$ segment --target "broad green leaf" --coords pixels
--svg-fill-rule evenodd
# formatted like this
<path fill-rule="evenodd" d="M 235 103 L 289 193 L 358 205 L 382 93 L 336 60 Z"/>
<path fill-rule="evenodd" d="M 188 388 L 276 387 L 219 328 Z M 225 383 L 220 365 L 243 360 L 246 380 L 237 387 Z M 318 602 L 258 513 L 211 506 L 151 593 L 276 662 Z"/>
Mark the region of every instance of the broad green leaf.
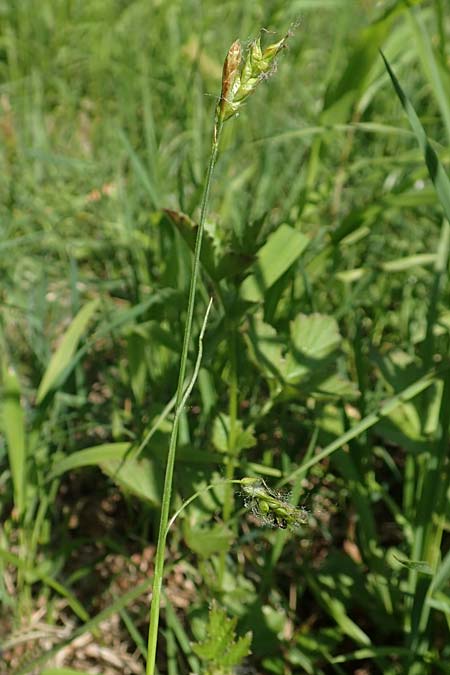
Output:
<path fill-rule="evenodd" d="M 256 316 L 250 320 L 250 328 L 248 336 L 248 345 L 250 349 L 250 355 L 255 364 L 268 378 L 277 380 L 281 383 L 284 379 L 284 373 L 286 362 L 284 354 L 287 348 L 286 340 L 279 336 L 275 328 L 269 324 L 264 322 L 260 316 Z"/>
<path fill-rule="evenodd" d="M 50 478 L 60 475 L 68 471 L 86 466 L 99 466 L 102 462 L 111 460 L 116 461 L 122 461 L 131 447 L 131 443 L 127 442 L 109 443 L 91 447 L 75 452 L 69 455 L 62 460 L 55 463 L 52 468 Z"/>
<path fill-rule="evenodd" d="M 14 502 L 18 517 L 22 516 L 25 505 L 26 477 L 26 442 L 25 417 L 20 398 L 20 386 L 18 378 L 14 371 L 4 366 L 3 371 L 3 398 L 1 408 L 1 426 L 6 439 L 9 462 L 13 484 L 14 496 Z"/>
<path fill-rule="evenodd" d="M 67 330 L 59 346 L 52 356 L 45 372 L 39 386 L 36 399 L 38 405 L 51 390 L 57 387 L 63 374 L 68 370 L 82 335 L 85 331 L 88 323 L 99 305 L 99 300 L 97 299 L 87 303 L 78 313 Z"/>
<path fill-rule="evenodd" d="M 309 315 L 298 314 L 291 323 L 289 339 L 278 335 L 275 328 L 256 317 L 251 321 L 248 339 L 251 358 L 268 379 L 274 383 L 274 394 L 282 393 L 286 398 L 298 397 L 298 387 L 302 389 L 302 394 L 313 393 L 331 396 L 347 396 L 354 397 L 358 395 L 356 387 L 342 375 L 336 372 L 336 362 L 342 340 L 337 323 L 332 316 L 316 314 Z"/>
<path fill-rule="evenodd" d="M 331 316 L 316 314 L 309 315 L 299 314 L 290 325 L 291 347 L 285 369 L 288 381 L 297 381 L 325 367 L 328 371 L 329 358 L 338 350 L 342 341 L 336 320 Z"/>
<path fill-rule="evenodd" d="M 306 462 L 281 481 L 281 485 L 296 479 L 299 474 L 303 474 L 313 466 L 317 464 L 353 439 L 357 437 L 376 424 L 384 417 L 391 414 L 395 409 L 404 403 L 414 398 L 433 384 L 439 375 L 439 368 L 431 370 L 422 377 L 384 403 L 376 412 L 371 413 L 365 417 L 352 428 L 341 435 L 330 443 L 313 457 Z M 445 372 L 444 366 L 441 371 Z"/>
<path fill-rule="evenodd" d="M 422 452 L 427 451 L 427 443 L 429 439 L 423 432 L 423 418 L 414 403 L 402 403 L 393 411 L 387 419 L 382 420 L 377 427 L 377 432 L 384 438 L 391 442 L 397 443 L 413 452 Z"/>
<path fill-rule="evenodd" d="M 159 504 L 160 496 L 153 463 L 147 458 L 136 459 L 126 456 L 131 447 L 131 443 L 123 443 L 113 443 L 96 446 L 73 453 L 53 466 L 50 477 L 53 477 L 74 469 L 86 466 L 98 466 L 115 482 L 126 491 L 130 492 L 154 505 Z"/>
<path fill-rule="evenodd" d="M 160 502 L 160 492 L 156 475 L 155 466 L 154 462 L 147 458 L 141 458 L 137 459 L 129 458 L 123 462 L 119 460 L 107 460 L 100 465 L 101 469 L 116 483 L 126 492 L 128 492 L 148 502 L 154 506 L 158 506 Z"/>
<path fill-rule="evenodd" d="M 258 253 L 257 260 L 250 269 L 251 273 L 244 281 L 241 287 L 241 296 L 245 301 L 257 302 L 263 300 L 265 292 L 284 274 L 299 257 L 308 245 L 309 241 L 308 237 L 286 224 L 282 224 L 270 235 L 267 241 Z"/>
<path fill-rule="evenodd" d="M 428 409 L 422 400 L 402 403 L 392 411 L 388 418 L 381 420 L 377 428 L 378 434 L 392 442 L 398 443 L 413 452 L 423 452 L 429 441 L 427 434 L 427 428 L 431 428 L 433 421 L 433 411 L 436 407 L 436 404 L 430 407 L 436 397 L 438 402 L 440 398 L 435 386 L 430 392 L 427 398 Z M 420 376 L 421 368 L 410 354 L 400 349 L 395 349 L 381 356 L 374 350 L 373 357 L 380 370 L 380 374 L 393 391 L 399 391 L 405 387 Z M 431 398 L 435 391 L 436 395 Z"/>
<path fill-rule="evenodd" d="M 320 398 L 321 395 L 349 399 L 357 398 L 360 394 L 356 384 L 339 373 L 336 373 L 322 380 L 317 384 L 317 388 L 314 393 Z"/>

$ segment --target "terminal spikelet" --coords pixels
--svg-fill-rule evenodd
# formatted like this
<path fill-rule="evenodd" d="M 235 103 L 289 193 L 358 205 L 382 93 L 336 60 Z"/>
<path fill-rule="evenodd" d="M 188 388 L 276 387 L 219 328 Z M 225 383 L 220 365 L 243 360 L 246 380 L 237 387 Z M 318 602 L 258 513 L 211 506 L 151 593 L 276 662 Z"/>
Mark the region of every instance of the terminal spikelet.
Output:
<path fill-rule="evenodd" d="M 262 50 L 261 45 L 261 34 L 248 45 L 244 60 L 242 56 L 242 48 L 238 39 L 231 46 L 227 54 L 223 67 L 221 95 L 217 105 L 216 116 L 216 128 L 228 119 L 238 113 L 240 107 L 254 91 L 260 82 L 270 76 L 276 70 L 276 58 L 280 52 L 286 45 L 291 33 L 287 33 L 283 38 Z"/>

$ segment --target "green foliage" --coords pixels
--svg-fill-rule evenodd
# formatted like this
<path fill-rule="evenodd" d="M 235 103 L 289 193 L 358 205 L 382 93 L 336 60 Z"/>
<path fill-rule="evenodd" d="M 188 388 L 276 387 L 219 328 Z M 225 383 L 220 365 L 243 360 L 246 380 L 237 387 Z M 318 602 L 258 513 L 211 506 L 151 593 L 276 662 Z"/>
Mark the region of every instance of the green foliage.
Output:
<path fill-rule="evenodd" d="M 22 517 L 25 505 L 27 476 L 26 471 L 26 436 L 24 412 L 20 400 L 20 384 L 16 373 L 8 371 L 5 364 L 3 368 L 2 384 L 3 388 L 3 402 L 1 414 L 1 425 L 7 443 L 9 464 L 12 478 L 14 494 L 14 503 L 17 510 L 17 518 Z"/>
<path fill-rule="evenodd" d="M 254 302 L 263 300 L 267 292 L 273 285 L 292 265 L 300 256 L 308 244 L 308 238 L 293 228 L 282 223 L 269 237 L 266 243 L 258 250 L 257 259 L 250 269 L 250 274 L 245 280 L 241 288 L 241 295 L 244 300 Z"/>
<path fill-rule="evenodd" d="M 309 393 L 313 393 L 352 398 L 357 395 L 354 385 L 337 371 L 338 357 L 342 341 L 336 320 L 331 316 L 315 314 L 309 315 L 299 314 L 290 322 L 288 339 L 281 335 L 269 324 L 263 322 L 257 315 L 252 323 L 249 338 L 249 347 L 252 358 L 272 385 L 273 396 L 279 395 L 290 396 L 305 396 Z"/>
<path fill-rule="evenodd" d="M 158 483 L 153 464 L 150 459 L 129 457 L 131 447 L 131 443 L 110 443 L 80 450 L 71 454 L 53 465 L 50 476 L 55 477 L 74 469 L 89 466 L 98 466 L 109 476 L 125 491 L 130 492 L 154 505 L 159 504 L 160 500 Z"/>
<path fill-rule="evenodd" d="M 202 558 L 208 558 L 215 553 L 227 552 L 230 546 L 233 536 L 231 532 L 221 525 L 218 524 L 209 528 L 184 526 L 184 535 L 187 546 Z"/>
<path fill-rule="evenodd" d="M 232 675 L 236 666 L 240 665 L 249 654 L 252 637 L 251 631 L 236 639 L 235 631 L 237 618 L 229 618 L 224 610 L 214 603 L 210 609 L 207 624 L 205 628 L 205 638 L 200 642 L 192 645 L 192 649 L 204 665 L 204 675 Z"/>
<path fill-rule="evenodd" d="M 201 671 L 191 640 L 206 641 L 207 609 L 216 598 L 224 627 L 223 641 L 254 632 L 248 667 L 256 672 L 323 675 L 361 670 L 397 675 L 446 674 L 450 660 L 449 470 L 450 350 L 449 23 L 445 0 L 399 1 L 196 2 L 0 0 L 0 173 L 0 512 L 0 639 L 8 673 L 51 672 L 55 655 L 73 639 L 91 632 L 102 648 L 110 632 L 103 622 L 117 614 L 121 643 L 143 663 L 149 594 L 169 437 L 176 413 L 175 394 L 195 241 L 200 221 L 201 193 L 224 56 L 238 35 L 244 55 L 260 58 L 254 28 L 262 25 L 261 56 L 302 15 L 270 83 L 261 82 L 251 101 L 223 101 L 240 105 L 239 119 L 226 122 L 206 221 L 184 388 L 196 372 L 200 338 L 209 296 L 214 298 L 205 333 L 197 382 L 178 414 L 178 447 L 170 511 L 179 515 L 169 528 L 157 667 L 162 674 L 185 675 Z M 250 61 L 230 71 L 230 83 L 251 85 Z M 98 572 L 117 556 L 131 578 Z M 252 494 L 228 482 L 244 476 L 254 479 Z M 103 670 L 101 661 L 85 668 L 65 662 L 59 669 Z M 23 642 L 47 626 L 51 635 Z M 52 628 L 68 626 L 63 638 Z"/>
<path fill-rule="evenodd" d="M 212 442 L 218 451 L 224 453 L 229 452 L 230 446 L 230 419 L 228 415 L 220 414 L 214 420 L 212 434 Z M 242 450 L 251 448 L 255 446 L 257 442 L 252 427 L 244 429 L 242 421 L 238 419 L 234 432 L 234 451 L 238 453 Z"/>
<path fill-rule="evenodd" d="M 44 399 L 48 392 L 56 387 L 60 378 L 73 367 L 73 359 L 80 339 L 86 328 L 87 324 L 98 307 L 98 300 L 93 300 L 85 305 L 73 320 L 66 332 L 58 348 L 53 355 L 45 371 L 36 394 L 36 401 L 38 405 Z"/>

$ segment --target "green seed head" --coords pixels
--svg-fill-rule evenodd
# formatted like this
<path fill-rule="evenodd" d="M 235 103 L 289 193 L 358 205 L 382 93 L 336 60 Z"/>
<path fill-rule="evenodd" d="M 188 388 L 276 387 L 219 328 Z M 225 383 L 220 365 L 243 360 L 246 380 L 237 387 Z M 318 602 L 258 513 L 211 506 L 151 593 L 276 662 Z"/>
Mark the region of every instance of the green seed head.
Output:
<path fill-rule="evenodd" d="M 307 522 L 308 518 L 307 513 L 305 509 L 296 507 L 289 503 L 289 495 L 280 492 L 269 488 L 262 479 L 244 478 L 241 482 L 245 505 L 263 524 L 275 527 L 288 528 L 294 531 Z"/>
<path fill-rule="evenodd" d="M 284 48 L 289 36 L 289 32 L 279 41 L 261 51 L 261 36 L 252 41 L 247 50 L 245 58 L 242 64 L 242 50 L 239 41 L 235 41 L 231 46 L 226 57 L 223 68 L 221 96 L 217 108 L 217 117 L 218 123 L 222 123 L 237 113 L 240 107 L 261 81 L 269 76 L 275 69 L 275 60 L 280 51 Z"/>

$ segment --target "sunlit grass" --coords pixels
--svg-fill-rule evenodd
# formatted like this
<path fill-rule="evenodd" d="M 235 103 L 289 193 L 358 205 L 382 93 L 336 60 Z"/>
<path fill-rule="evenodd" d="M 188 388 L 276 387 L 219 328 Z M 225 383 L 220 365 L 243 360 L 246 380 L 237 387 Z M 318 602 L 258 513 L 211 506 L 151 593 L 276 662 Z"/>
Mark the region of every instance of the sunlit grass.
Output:
<path fill-rule="evenodd" d="M 258 672 L 306 673 L 351 672 L 359 667 L 390 674 L 446 672 L 449 654 L 448 451 L 449 250 L 448 21 L 443 2 L 405 3 L 334 2 L 246 3 L 83 2 L 42 2 L 5 4 L 0 39 L 0 304 L 1 414 L 0 469 L 0 601 L 6 609 L 0 625 L 0 642 L 6 644 L 7 672 L 29 673 L 28 659 L 42 669 L 70 639 L 91 633 L 96 644 L 106 644 L 101 622 L 119 613 L 117 641 L 127 643 L 143 673 L 149 599 L 137 601 L 152 585 L 154 553 L 170 435 L 176 409 L 175 393 L 210 132 L 225 50 L 240 36 L 244 50 L 262 25 L 270 32 L 301 21 L 275 77 L 260 86 L 248 104 L 235 89 L 239 119 L 225 126 L 205 228 L 187 366 L 194 373 L 199 343 L 203 351 L 195 387 L 175 418 L 179 426 L 171 508 L 178 515 L 168 540 L 157 666 L 161 673 L 200 672 L 200 663 L 190 643 L 201 644 L 206 661 L 217 615 L 235 636 L 254 635 L 247 666 Z M 124 594 L 102 605 L 97 563 L 115 556 L 149 577 L 121 579 Z M 21 649 L 39 615 L 41 638 Z M 199 342 L 209 296 L 215 299 L 205 335 Z M 238 495 L 225 480 L 253 479 Z M 44 628 L 60 622 L 72 628 L 69 636 Z M 390 64 L 402 107 L 378 49 Z M 283 36 L 263 33 L 263 48 Z M 220 610 L 207 613 L 214 599 Z"/>

